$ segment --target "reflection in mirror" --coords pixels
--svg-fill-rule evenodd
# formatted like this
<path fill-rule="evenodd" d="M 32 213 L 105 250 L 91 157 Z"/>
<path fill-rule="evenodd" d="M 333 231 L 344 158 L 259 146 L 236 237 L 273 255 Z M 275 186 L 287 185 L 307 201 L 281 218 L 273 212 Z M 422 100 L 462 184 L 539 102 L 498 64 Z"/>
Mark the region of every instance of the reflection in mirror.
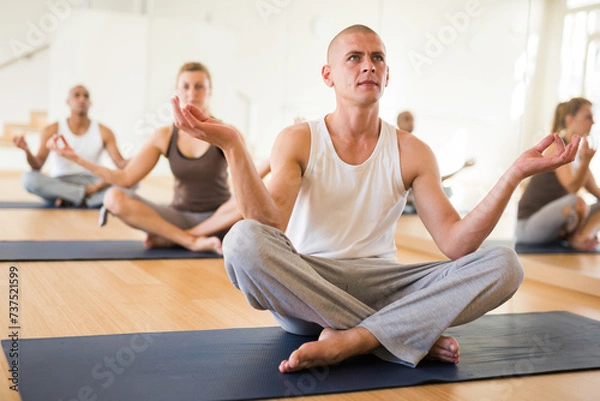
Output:
<path fill-rule="evenodd" d="M 600 0 L 567 0 L 565 1 L 546 1 L 536 14 L 534 6 L 531 21 L 531 37 L 539 37 L 538 55 L 532 69 L 531 84 L 528 89 L 528 96 L 523 145 L 528 147 L 550 132 L 554 110 L 558 103 L 574 97 L 584 97 L 590 100 L 596 111 L 600 100 Z M 599 138 L 597 126 L 592 126 L 589 142 L 597 148 Z M 593 158 L 589 166 L 593 174 L 600 171 L 600 160 Z M 589 204 L 595 202 L 596 198 L 587 193 L 581 193 Z"/>

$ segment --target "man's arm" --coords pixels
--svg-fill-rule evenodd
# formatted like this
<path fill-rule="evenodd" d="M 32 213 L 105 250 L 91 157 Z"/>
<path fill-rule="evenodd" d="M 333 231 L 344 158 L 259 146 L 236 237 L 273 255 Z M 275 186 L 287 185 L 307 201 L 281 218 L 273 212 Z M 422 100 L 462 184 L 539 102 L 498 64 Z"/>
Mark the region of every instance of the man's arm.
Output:
<path fill-rule="evenodd" d="M 577 150 L 579 137 L 575 137 L 571 144 L 565 147 L 561 139 L 556 135 L 549 135 L 532 148 L 523 153 L 502 176 L 485 198 L 469 213 L 462 219 L 444 194 L 439 181 L 439 173 L 433 152 L 423 144 L 414 147 L 412 151 L 419 150 L 415 153 L 402 152 L 403 158 L 408 159 L 402 166 L 403 170 L 408 163 L 418 163 L 419 167 L 407 166 L 412 183 L 416 207 L 425 226 L 442 252 L 451 259 L 456 259 L 477 250 L 496 225 L 520 181 L 531 175 L 552 170 L 573 160 Z M 544 156 L 543 152 L 554 142 L 558 150 L 551 155 Z"/>
<path fill-rule="evenodd" d="M 48 139 L 58 132 L 58 123 L 56 122 L 44 128 L 40 136 L 40 145 L 37 154 L 33 155 L 23 135 L 14 136 L 13 143 L 19 148 L 23 150 L 26 154 L 26 159 L 28 163 L 33 170 L 41 170 L 49 154 L 49 149 L 45 146 Z"/>
<path fill-rule="evenodd" d="M 99 123 L 100 131 L 104 147 L 113 162 L 118 169 L 123 169 L 127 163 L 127 160 L 124 159 L 119 150 L 117 145 L 115 136 L 113 132 L 108 128 Z"/>
<path fill-rule="evenodd" d="M 306 135 L 302 135 L 309 127 L 292 126 L 282 132 L 278 137 L 274 145 L 270 161 L 271 175 L 268 189 L 264 184 L 244 144 L 240 134 L 233 128 L 208 117 L 195 107 L 189 104 L 181 109 L 178 98 L 174 97 L 172 104 L 174 110 L 176 125 L 180 130 L 192 136 L 212 144 L 223 150 L 230 169 L 234 190 L 242 216 L 248 219 L 253 219 L 265 224 L 285 230 L 296 198 L 300 188 L 303 170 L 302 159 L 308 155 L 309 148 L 306 148 Z M 308 132 L 308 146 L 310 146 L 310 132 Z"/>

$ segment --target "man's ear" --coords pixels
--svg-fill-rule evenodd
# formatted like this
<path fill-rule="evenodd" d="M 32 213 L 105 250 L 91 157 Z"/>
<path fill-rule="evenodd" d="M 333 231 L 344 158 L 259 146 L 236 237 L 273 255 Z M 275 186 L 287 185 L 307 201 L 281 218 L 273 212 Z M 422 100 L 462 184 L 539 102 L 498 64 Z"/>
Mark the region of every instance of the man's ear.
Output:
<path fill-rule="evenodd" d="M 321 72 L 323 80 L 327 86 L 331 87 L 335 86 L 331 76 L 331 67 L 328 65 L 324 65 L 322 68 Z"/>
<path fill-rule="evenodd" d="M 389 66 L 386 66 L 386 74 L 385 83 L 385 87 L 387 87 L 389 82 Z"/>

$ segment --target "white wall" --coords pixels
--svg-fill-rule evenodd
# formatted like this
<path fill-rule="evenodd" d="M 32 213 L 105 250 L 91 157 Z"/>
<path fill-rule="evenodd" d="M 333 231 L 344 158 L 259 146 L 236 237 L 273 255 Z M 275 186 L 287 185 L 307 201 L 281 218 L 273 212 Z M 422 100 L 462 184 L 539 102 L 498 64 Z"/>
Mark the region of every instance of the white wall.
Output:
<path fill-rule="evenodd" d="M 37 45 L 47 42 L 47 31 L 53 31 L 53 21 L 58 21 L 58 18 L 54 17 L 52 12 L 43 1 L 36 1 L 30 0 L 17 3 L 10 0 L 0 0 L 0 63 L 7 61 L 18 55 L 21 48 L 28 46 L 34 47 Z M 69 9 L 74 8 L 67 2 Z"/>
<path fill-rule="evenodd" d="M 145 17 L 107 12 L 76 11 L 73 16 L 60 27 L 50 50 L 48 115 L 50 121 L 65 117 L 70 112 L 65 102 L 66 96 L 70 88 L 77 84 L 83 84 L 89 89 L 92 103 L 90 116 L 112 129 L 117 135 L 118 139 L 125 139 L 137 119 L 143 112 L 144 101 L 146 97 L 147 53 L 147 21 Z M 120 147 L 125 148 L 130 144 L 119 140 Z"/>
<path fill-rule="evenodd" d="M 566 10 L 566 1 L 540 0 L 535 2 L 539 12 L 533 15 L 538 17 L 531 25 L 531 35 L 539 39 L 539 48 L 527 100 L 527 112 L 524 126 L 523 145 L 527 147 L 532 145 L 550 132 L 553 115 L 556 105 L 564 99 L 559 99 L 559 84 L 561 72 L 561 52 L 564 21 Z"/>
<path fill-rule="evenodd" d="M 32 0 L 17 2 L 6 0 L 0 0 L 0 65 L 16 59 L 26 53 L 40 48 L 50 43 L 57 29 L 72 16 L 73 12 L 79 7 L 80 0 L 48 0 L 44 1 Z M 31 57 L 6 66 L 0 70 L 0 132 L 4 123 L 28 123 L 30 110 L 48 110 L 49 94 L 49 49 L 40 51 Z M 22 152 L 14 149 L 0 147 L 0 169 L 22 170 L 27 167 Z M 34 150 L 38 145 L 37 135 L 32 135 L 29 140 Z"/>
<path fill-rule="evenodd" d="M 47 110 L 49 80 L 48 75 L 48 51 L 44 51 L 33 58 L 9 66 L 0 72 L 0 132 L 4 123 L 27 123 L 30 117 L 29 113 L 33 110 Z M 7 170 L 24 170 L 27 166 L 22 151 L 8 147 L 0 147 L 0 169 Z M 28 140 L 33 149 L 37 149 L 39 143 L 37 139 L 38 135 L 28 136 Z"/>

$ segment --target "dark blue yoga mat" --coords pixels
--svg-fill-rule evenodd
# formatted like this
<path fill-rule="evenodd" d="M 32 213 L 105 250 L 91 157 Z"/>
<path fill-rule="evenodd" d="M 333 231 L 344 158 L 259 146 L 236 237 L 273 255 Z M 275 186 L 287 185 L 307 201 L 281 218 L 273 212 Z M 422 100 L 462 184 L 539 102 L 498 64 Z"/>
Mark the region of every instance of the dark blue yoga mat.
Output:
<path fill-rule="evenodd" d="M 593 251 L 582 251 L 571 248 L 565 243 L 560 241 L 544 244 L 534 244 L 516 243 L 510 240 L 489 239 L 484 241 L 481 247 L 484 248 L 488 248 L 494 246 L 506 246 L 514 249 L 519 254 L 557 254 L 561 253 L 568 254 L 583 254 L 587 253 L 594 254 L 600 252 L 600 247 Z"/>
<path fill-rule="evenodd" d="M 39 201 L 0 201 L 0 209 L 40 209 L 63 210 L 72 209 L 91 210 L 99 209 L 99 205 L 97 208 L 93 208 L 73 206 L 69 206 L 55 207 L 52 203 L 48 203 Z"/>
<path fill-rule="evenodd" d="M 146 249 L 141 241 L 117 240 L 94 240 L 92 241 L 0 241 L 0 261 L 26 261 L 103 260 L 161 259 L 182 259 L 205 258 L 220 258 L 221 256 L 213 253 L 205 252 L 194 252 L 179 247 Z"/>
<path fill-rule="evenodd" d="M 515 251 L 519 254 L 557 254 L 561 253 L 570 254 L 595 253 L 600 253 L 600 247 L 593 251 L 583 251 L 577 250 L 568 246 L 561 242 L 552 242 L 554 243 L 542 244 L 530 244 L 516 243 L 514 247 L 515 247 Z"/>
<path fill-rule="evenodd" d="M 21 339 L 18 344 L 19 388 L 23 401 L 87 399 L 108 400 L 143 400 L 147 401 L 170 400 L 240 400 L 336 393 L 418 385 L 427 383 L 464 381 L 600 368 L 600 322 L 566 312 L 486 315 L 469 324 L 448 330 L 448 334 L 456 337 L 461 346 L 461 362 L 457 365 L 430 362 L 419 364 L 416 369 L 389 363 L 370 355 L 353 358 L 335 366 L 318 368 L 290 374 L 280 374 L 277 369 L 279 363 L 301 344 L 314 338 L 291 335 L 278 328 L 261 328 L 175 332 L 38 339 Z M 2 345 L 10 367 L 13 360 L 9 355 L 12 342 L 4 339 Z"/>

